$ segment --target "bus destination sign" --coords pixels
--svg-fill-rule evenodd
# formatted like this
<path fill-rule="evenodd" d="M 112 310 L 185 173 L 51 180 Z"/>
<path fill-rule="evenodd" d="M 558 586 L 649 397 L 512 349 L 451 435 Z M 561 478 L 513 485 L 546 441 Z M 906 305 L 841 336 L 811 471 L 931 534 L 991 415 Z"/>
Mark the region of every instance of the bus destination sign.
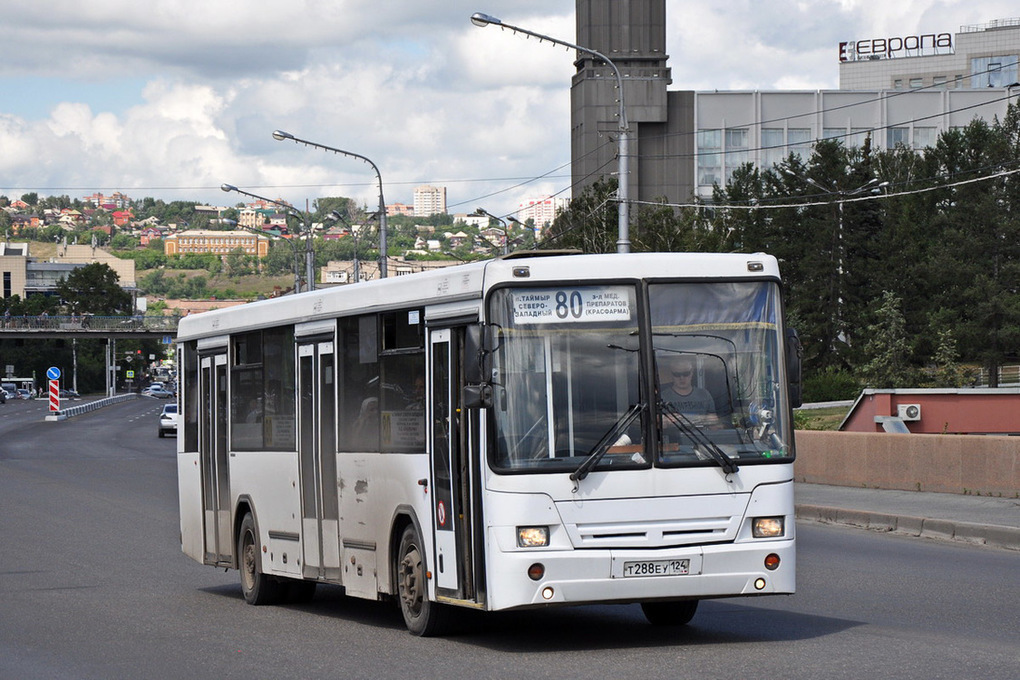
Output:
<path fill-rule="evenodd" d="M 513 319 L 517 325 L 536 324 L 588 323 L 607 321 L 627 321 L 633 317 L 633 288 L 626 286 L 585 286 L 579 287 L 527 289 L 515 291 L 513 298 Z"/>

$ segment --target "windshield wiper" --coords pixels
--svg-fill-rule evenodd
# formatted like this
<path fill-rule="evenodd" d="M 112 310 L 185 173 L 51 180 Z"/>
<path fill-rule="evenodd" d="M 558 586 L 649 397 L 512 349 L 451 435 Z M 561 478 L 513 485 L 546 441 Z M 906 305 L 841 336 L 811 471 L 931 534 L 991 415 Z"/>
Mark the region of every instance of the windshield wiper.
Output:
<path fill-rule="evenodd" d="M 728 474 L 737 472 L 739 468 L 701 429 L 686 416 L 679 412 L 669 402 L 659 402 L 661 412 L 682 432 L 689 438 L 695 447 L 702 447 L 717 464 Z"/>
<path fill-rule="evenodd" d="M 568 478 L 576 483 L 583 480 L 607 452 L 611 445 L 617 441 L 622 432 L 628 428 L 644 409 L 646 405 L 642 402 L 631 406 L 602 437 L 592 449 L 587 457 Z M 575 483 L 575 492 L 577 487 Z"/>

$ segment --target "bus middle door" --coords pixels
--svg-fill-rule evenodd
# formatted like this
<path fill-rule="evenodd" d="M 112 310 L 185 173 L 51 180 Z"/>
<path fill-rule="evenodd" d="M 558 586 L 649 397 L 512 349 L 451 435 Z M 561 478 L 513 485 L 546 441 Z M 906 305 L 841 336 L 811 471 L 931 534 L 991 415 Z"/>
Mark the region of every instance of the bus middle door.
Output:
<path fill-rule="evenodd" d="M 480 526 L 477 498 L 476 465 L 469 454 L 477 445 L 478 411 L 463 409 L 461 403 L 462 382 L 461 361 L 463 350 L 463 328 L 432 329 L 429 336 L 430 391 L 428 417 L 432 472 L 432 507 L 434 534 L 436 587 L 439 597 L 464 602 L 480 602 L 482 589 L 476 560 L 482 555 L 473 536 Z"/>
<path fill-rule="evenodd" d="M 305 578 L 340 580 L 339 521 L 336 456 L 335 389 L 336 380 L 333 341 L 320 341 L 301 342 L 298 347 L 299 368 L 298 377 L 300 399 L 299 406 L 299 458 L 301 490 L 302 574 Z"/>

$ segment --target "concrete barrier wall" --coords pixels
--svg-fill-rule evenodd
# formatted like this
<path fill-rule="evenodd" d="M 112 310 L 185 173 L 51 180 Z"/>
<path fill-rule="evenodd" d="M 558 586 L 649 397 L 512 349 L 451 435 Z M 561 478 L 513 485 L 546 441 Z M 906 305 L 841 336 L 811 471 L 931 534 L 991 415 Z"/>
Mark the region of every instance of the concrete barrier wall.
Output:
<path fill-rule="evenodd" d="M 1020 437 L 870 433 L 798 430 L 796 434 L 797 458 L 795 465 L 796 481 L 829 485 L 1002 496 L 1011 498 L 1020 497 Z"/>

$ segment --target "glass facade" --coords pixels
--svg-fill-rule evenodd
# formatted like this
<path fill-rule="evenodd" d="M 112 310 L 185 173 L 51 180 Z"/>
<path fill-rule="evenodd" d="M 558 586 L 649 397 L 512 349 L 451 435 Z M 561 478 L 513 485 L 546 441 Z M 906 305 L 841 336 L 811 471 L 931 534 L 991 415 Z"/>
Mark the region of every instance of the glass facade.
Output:
<path fill-rule="evenodd" d="M 704 186 L 710 186 L 714 184 L 723 184 L 722 169 L 722 131 L 717 129 L 699 130 L 697 136 L 697 168 L 698 184 Z"/>
<path fill-rule="evenodd" d="M 975 58 L 971 59 L 971 87 L 975 89 L 992 87 L 993 88 L 1003 88 L 1018 81 L 1018 61 L 1020 61 L 1020 54 L 994 56 Z"/>

